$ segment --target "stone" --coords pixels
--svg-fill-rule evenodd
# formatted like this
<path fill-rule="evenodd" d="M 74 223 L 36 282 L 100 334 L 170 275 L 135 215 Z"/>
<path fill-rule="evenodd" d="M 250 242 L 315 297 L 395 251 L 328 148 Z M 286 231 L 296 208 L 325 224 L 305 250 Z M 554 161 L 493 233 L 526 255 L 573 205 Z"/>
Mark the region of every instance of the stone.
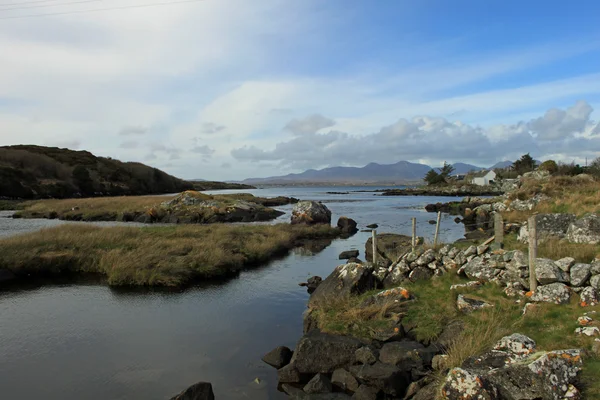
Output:
<path fill-rule="evenodd" d="M 361 385 L 352 396 L 352 399 L 357 400 L 377 400 L 378 398 L 379 390 L 373 387 L 365 385 Z"/>
<path fill-rule="evenodd" d="M 453 320 L 448 323 L 443 329 L 441 334 L 437 337 L 436 343 L 443 348 L 449 348 L 460 336 L 465 329 L 464 322 L 460 320 Z"/>
<path fill-rule="evenodd" d="M 403 283 L 407 278 L 408 273 L 410 272 L 410 267 L 405 261 L 401 261 L 396 264 L 391 266 L 389 271 L 387 275 L 383 281 L 383 288 L 393 288 Z"/>
<path fill-rule="evenodd" d="M 373 364 L 377 361 L 378 357 L 378 352 L 370 347 L 364 346 L 355 351 L 355 357 L 357 362 L 364 364 Z"/>
<path fill-rule="evenodd" d="M 425 280 L 430 279 L 433 275 L 433 274 L 432 270 L 426 267 L 417 267 L 411 271 L 408 277 L 410 281 L 415 282 L 421 280 Z"/>
<path fill-rule="evenodd" d="M 357 225 L 356 221 L 350 218 L 343 216 L 342 216 L 338 219 L 337 226 L 342 233 L 353 235 L 357 232 L 358 232 Z"/>
<path fill-rule="evenodd" d="M 464 256 L 467 257 L 475 255 L 477 255 L 477 247 L 475 246 L 471 246 L 466 250 L 464 252 Z"/>
<path fill-rule="evenodd" d="M 571 292 L 567 286 L 561 283 L 556 282 L 548 285 L 539 286 L 535 292 L 530 296 L 530 301 L 537 302 L 545 302 L 559 304 L 568 304 L 571 296 Z"/>
<path fill-rule="evenodd" d="M 415 261 L 418 266 L 425 266 L 434 261 L 436 256 L 434 250 L 430 249 L 428 249 Z"/>
<path fill-rule="evenodd" d="M 458 248 L 454 247 L 453 247 L 449 249 L 447 253 L 447 256 L 453 259 L 460 253 L 460 250 Z"/>
<path fill-rule="evenodd" d="M 334 270 L 317 288 L 311 296 L 309 301 L 309 305 L 316 305 L 320 302 L 327 303 L 332 299 L 354 295 L 359 295 L 376 287 L 376 280 L 373 274 L 373 268 L 368 265 L 352 263 L 338 266 Z"/>
<path fill-rule="evenodd" d="M 370 229 L 376 229 L 380 226 L 377 224 L 372 224 L 365 226 Z"/>
<path fill-rule="evenodd" d="M 294 207 L 292 211 L 291 222 L 293 224 L 306 224 L 310 225 L 315 224 L 331 224 L 331 211 L 322 203 L 314 201 L 299 201 Z"/>
<path fill-rule="evenodd" d="M 306 284 L 308 293 L 311 294 L 314 292 L 321 283 L 323 279 L 319 276 L 313 276 L 308 279 Z"/>
<path fill-rule="evenodd" d="M 507 266 L 513 269 L 518 270 L 524 268 L 528 268 L 529 263 L 528 258 L 528 256 L 526 255 L 521 251 L 516 250 L 513 254 L 512 258 L 510 262 Z"/>
<path fill-rule="evenodd" d="M 570 268 L 575 264 L 575 259 L 571 257 L 566 257 L 555 261 L 555 262 L 560 269 L 565 272 L 570 272 Z"/>
<path fill-rule="evenodd" d="M 575 214 L 557 213 L 555 214 L 540 214 L 536 215 L 536 230 L 538 238 L 538 244 L 552 238 L 560 239 L 564 238 L 570 225 L 576 220 Z M 529 239 L 528 226 L 526 222 L 520 229 L 518 239 L 520 242 L 527 243 Z"/>
<path fill-rule="evenodd" d="M 579 335 L 583 335 L 591 337 L 598 336 L 600 335 L 600 329 L 597 327 L 578 327 L 580 328 L 576 328 L 575 333 Z"/>
<path fill-rule="evenodd" d="M 287 384 L 281 384 L 281 389 L 287 394 L 291 400 L 348 400 L 352 398 L 344 393 L 321 393 L 311 394 L 307 393 L 293 385 Z"/>
<path fill-rule="evenodd" d="M 383 283 L 383 282 L 387 276 L 389 269 L 378 266 L 374 266 L 373 271 L 373 275 L 377 280 L 378 282 Z"/>
<path fill-rule="evenodd" d="M 591 271 L 592 275 L 596 275 L 600 274 L 600 259 L 596 258 L 591 264 Z"/>
<path fill-rule="evenodd" d="M 332 384 L 330 380 L 326 375 L 319 373 L 312 378 L 303 388 L 304 392 L 311 394 L 322 393 L 328 393 L 332 392 Z"/>
<path fill-rule="evenodd" d="M 347 250 L 349 251 L 344 251 L 339 254 L 339 259 L 342 260 L 346 259 L 355 258 L 359 256 L 359 250 Z"/>
<path fill-rule="evenodd" d="M 595 288 L 591 287 L 585 287 L 581 293 L 580 294 L 580 305 L 584 307 L 589 306 L 594 306 L 600 303 L 600 297 L 598 292 Z"/>
<path fill-rule="evenodd" d="M 590 286 L 599 291 L 600 291 L 600 274 L 596 275 L 593 275 L 590 279 Z"/>
<path fill-rule="evenodd" d="M 573 243 L 596 244 L 600 244 L 600 217 L 595 214 L 589 214 L 571 223 L 566 234 L 566 239 Z"/>
<path fill-rule="evenodd" d="M 438 371 L 442 371 L 446 369 L 447 367 L 446 368 L 447 361 L 449 356 L 448 355 L 438 354 L 440 355 L 435 355 L 432 360 L 432 366 L 433 370 Z"/>
<path fill-rule="evenodd" d="M 568 283 L 568 275 L 557 266 L 554 261 L 547 259 L 541 258 L 537 258 L 535 264 L 535 268 L 537 280 L 541 285 L 546 285 L 557 282 Z"/>
<path fill-rule="evenodd" d="M 583 317 L 579 317 L 577 321 L 580 326 L 587 326 L 591 324 L 593 320 L 591 317 L 587 316 L 581 316 Z"/>
<path fill-rule="evenodd" d="M 568 389 L 563 398 L 563 400 L 578 400 L 582 399 L 582 395 L 581 394 L 577 388 L 571 384 L 568 387 Z"/>
<path fill-rule="evenodd" d="M 455 264 L 456 262 L 457 267 L 461 267 L 463 265 L 467 262 L 466 256 L 465 256 L 464 252 L 460 251 L 454 258 Z"/>
<path fill-rule="evenodd" d="M 435 272 L 438 268 L 438 264 L 434 261 L 427 265 L 428 268 Z"/>
<path fill-rule="evenodd" d="M 332 385 L 342 390 L 355 391 L 359 388 L 359 384 L 355 377 L 349 372 L 346 369 L 340 368 L 334 371 L 331 379 Z"/>
<path fill-rule="evenodd" d="M 584 286 L 588 281 L 591 276 L 591 265 L 589 264 L 577 263 L 571 267 L 570 272 L 570 280 L 571 286 L 579 287 Z"/>
<path fill-rule="evenodd" d="M 482 285 L 481 282 L 477 281 L 470 281 L 463 284 L 455 284 L 450 286 L 450 290 L 458 290 L 476 288 L 480 287 Z"/>
<path fill-rule="evenodd" d="M 191 386 L 177 395 L 171 398 L 171 400 L 214 400 L 214 395 L 211 383 L 200 382 Z"/>
<path fill-rule="evenodd" d="M 401 370 L 397 367 L 393 365 L 378 362 L 372 365 L 368 365 L 354 366 L 350 367 L 350 371 L 357 379 L 361 384 L 370 386 L 391 396 L 402 396 L 405 392 L 410 382 L 410 374 Z"/>
<path fill-rule="evenodd" d="M 268 353 L 264 356 L 263 356 L 262 360 L 269 365 L 277 369 L 281 369 L 289 363 L 292 357 L 292 351 L 287 347 L 283 346 L 279 346 Z"/>
<path fill-rule="evenodd" d="M 458 310 L 464 313 L 471 313 L 478 310 L 489 307 L 493 306 L 489 303 L 459 294 L 457 301 L 457 306 Z"/>
<path fill-rule="evenodd" d="M 482 255 L 487 252 L 490 247 L 488 246 L 490 245 L 481 245 L 477 247 L 477 255 Z"/>
<path fill-rule="evenodd" d="M 397 256 L 409 253 L 412 248 L 412 237 L 398 234 L 385 233 L 383 234 L 377 234 L 377 241 L 378 264 L 388 267 L 397 261 Z M 365 244 L 365 257 L 367 261 L 371 262 L 373 258 L 373 252 L 372 237 L 370 237 Z"/>
<path fill-rule="evenodd" d="M 382 363 L 394 365 L 405 371 L 409 371 L 415 367 L 421 367 L 423 364 L 423 360 L 420 354 L 425 348 L 421 343 L 414 341 L 401 341 L 399 342 L 392 342 L 384 344 L 379 353 L 379 359 Z"/>
<path fill-rule="evenodd" d="M 491 281 L 494 277 L 500 273 L 500 270 L 495 268 L 490 267 L 485 260 L 481 257 L 475 257 L 465 265 L 464 272 L 469 279 L 475 279 L 483 281 Z"/>
<path fill-rule="evenodd" d="M 454 368 L 447 375 L 442 388 L 442 398 L 450 400 L 476 399 L 479 400 L 494 400 L 498 398 L 496 389 L 492 387 L 477 374 L 461 368 Z"/>
<path fill-rule="evenodd" d="M 277 371 L 279 383 L 297 383 L 301 382 L 302 378 L 301 374 L 295 366 L 291 363 L 290 363 Z"/>
<path fill-rule="evenodd" d="M 528 356 L 534 353 L 536 348 L 536 344 L 534 340 L 524 335 L 517 333 L 507 336 L 506 336 L 501 339 L 494 345 L 493 350 L 507 352 L 512 354 L 518 358 L 523 358 Z"/>
<path fill-rule="evenodd" d="M 291 362 L 301 374 L 330 373 L 339 368 L 356 362 L 355 351 L 364 345 L 360 341 L 352 337 L 344 336 L 332 335 L 315 331 L 312 331 L 302 337 L 298 343 L 294 352 Z"/>

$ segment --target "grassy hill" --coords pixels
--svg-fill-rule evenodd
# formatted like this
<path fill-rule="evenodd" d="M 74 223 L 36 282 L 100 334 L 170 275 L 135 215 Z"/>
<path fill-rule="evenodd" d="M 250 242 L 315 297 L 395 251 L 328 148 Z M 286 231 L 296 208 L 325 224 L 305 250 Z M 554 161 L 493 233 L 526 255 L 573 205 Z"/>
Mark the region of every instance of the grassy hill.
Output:
<path fill-rule="evenodd" d="M 230 184 L 218 182 L 188 182 L 172 176 L 158 169 L 136 162 L 123 162 L 110 158 L 98 157 L 87 151 L 82 151 L 30 145 L 0 147 L 0 197 L 29 199 L 38 198 L 59 198 L 99 196 L 134 195 L 173 193 L 191 189 L 199 190 L 241 188 Z"/>

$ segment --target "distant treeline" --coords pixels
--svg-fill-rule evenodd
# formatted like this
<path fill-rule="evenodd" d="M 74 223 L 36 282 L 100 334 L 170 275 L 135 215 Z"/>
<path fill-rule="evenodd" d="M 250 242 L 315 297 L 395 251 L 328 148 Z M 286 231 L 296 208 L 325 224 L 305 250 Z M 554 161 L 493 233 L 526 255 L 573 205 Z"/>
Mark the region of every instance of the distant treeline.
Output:
<path fill-rule="evenodd" d="M 94 156 L 91 152 L 30 145 L 0 147 L 0 197 L 28 199 L 39 198 L 60 198 L 102 196 L 135 195 L 173 193 L 191 189 L 204 190 L 230 188 L 239 188 L 235 185 L 218 182 L 188 182 L 172 176 L 158 169 L 136 162 L 123 162 L 109 158 Z"/>

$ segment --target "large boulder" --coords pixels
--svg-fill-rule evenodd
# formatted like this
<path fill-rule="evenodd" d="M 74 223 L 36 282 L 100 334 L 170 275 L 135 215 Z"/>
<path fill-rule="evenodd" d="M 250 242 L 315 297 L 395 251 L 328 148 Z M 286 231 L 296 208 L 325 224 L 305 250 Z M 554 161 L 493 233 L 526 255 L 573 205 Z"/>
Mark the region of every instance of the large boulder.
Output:
<path fill-rule="evenodd" d="M 557 282 L 565 283 L 569 283 L 569 274 L 566 273 L 552 260 L 541 258 L 537 258 L 535 264 L 536 277 L 538 282 L 542 285 L 545 285 Z"/>
<path fill-rule="evenodd" d="M 345 390 L 352 391 L 356 391 L 359 386 L 359 384 L 355 377 L 349 372 L 346 369 L 340 368 L 334 371 L 332 375 L 331 381 L 333 385 L 342 390 L 347 391 Z"/>
<path fill-rule="evenodd" d="M 331 224 L 331 211 L 322 203 L 314 201 L 301 201 L 296 204 L 292 210 L 291 223 L 294 224 Z"/>
<path fill-rule="evenodd" d="M 322 393 L 328 393 L 332 392 L 332 385 L 331 381 L 328 376 L 323 374 L 319 373 L 312 378 L 303 388 L 304 392 L 311 394 Z"/>
<path fill-rule="evenodd" d="M 390 396 L 400 397 L 404 394 L 410 382 L 410 373 L 403 371 L 394 365 L 378 362 L 372 365 L 367 365 L 353 366 L 349 368 L 350 372 L 355 376 L 360 383 L 370 386 L 382 391 L 386 394 Z"/>
<path fill-rule="evenodd" d="M 373 274 L 373 267 L 368 265 L 355 263 L 348 263 L 335 268 L 333 272 L 323 281 L 319 285 L 310 297 L 309 305 L 316 306 L 320 303 L 326 303 L 341 297 L 347 297 L 351 295 L 359 295 L 376 287 L 376 280 Z"/>
<path fill-rule="evenodd" d="M 591 276 L 591 265 L 589 264 L 577 263 L 571 267 L 570 272 L 570 278 L 571 286 L 578 287 L 585 286 Z"/>
<path fill-rule="evenodd" d="M 289 364 L 293 354 L 291 350 L 287 347 L 283 346 L 279 346 L 268 353 L 264 356 L 263 356 L 262 360 L 269 365 L 277 369 L 280 369 Z"/>
<path fill-rule="evenodd" d="M 412 239 L 410 236 L 395 234 L 385 233 L 377 235 L 377 243 L 378 259 L 382 262 L 384 266 L 388 266 L 397 261 L 398 258 L 411 250 L 412 246 Z M 373 249 L 372 238 L 369 238 L 366 243 L 365 248 L 365 254 L 366 260 L 372 262 L 373 256 Z"/>
<path fill-rule="evenodd" d="M 214 400 L 214 394 L 210 383 L 203 382 L 199 382 L 191 386 L 177 395 L 171 398 L 171 400 Z"/>
<path fill-rule="evenodd" d="M 297 345 L 293 356 L 290 365 L 294 365 L 297 370 L 302 374 L 314 374 L 321 373 L 326 374 L 334 372 L 337 368 L 342 368 L 348 365 L 352 365 L 356 360 L 355 352 L 364 345 L 358 340 L 351 337 L 332 335 L 315 331 L 312 331 L 301 338 Z"/>
<path fill-rule="evenodd" d="M 534 302 L 545 302 L 559 304 L 568 304 L 570 300 L 571 295 L 571 291 L 565 284 L 556 282 L 548 285 L 539 286 L 535 292 L 531 295 L 530 300 Z"/>
<path fill-rule="evenodd" d="M 421 343 L 414 341 L 401 341 L 397 342 L 392 342 L 384 344 L 379 353 L 379 359 L 382 363 L 394 365 L 398 367 L 403 371 L 411 371 L 412 368 L 418 368 L 422 367 L 424 363 L 421 354 L 425 348 Z"/>
<path fill-rule="evenodd" d="M 357 232 L 358 232 L 357 224 L 356 221 L 350 218 L 343 216 L 338 219 L 337 226 L 340 230 L 343 233 L 351 235 Z"/>
<path fill-rule="evenodd" d="M 566 234 L 566 238 L 572 243 L 595 244 L 600 244 L 600 217 L 595 214 L 589 214 L 571 223 Z"/>
<path fill-rule="evenodd" d="M 539 214 L 535 216 L 536 224 L 536 231 L 539 243 L 549 239 L 554 238 L 560 239 L 564 238 L 570 226 L 576 219 L 574 214 L 555 213 L 557 214 Z M 529 238 L 528 224 L 524 223 L 519 232 L 518 240 L 525 243 L 528 242 Z"/>

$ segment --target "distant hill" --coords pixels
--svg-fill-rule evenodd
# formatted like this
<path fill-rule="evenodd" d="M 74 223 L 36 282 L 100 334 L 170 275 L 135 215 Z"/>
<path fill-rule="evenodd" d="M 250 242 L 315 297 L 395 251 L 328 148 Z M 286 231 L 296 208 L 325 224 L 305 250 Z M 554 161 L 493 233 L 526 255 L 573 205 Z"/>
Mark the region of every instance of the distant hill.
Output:
<path fill-rule="evenodd" d="M 352 185 L 377 183 L 382 184 L 409 184 L 420 183 L 425 175 L 432 167 L 424 164 L 401 161 L 394 164 L 383 164 L 371 163 L 363 167 L 332 167 L 319 170 L 311 169 L 301 173 L 263 178 L 252 178 L 244 180 L 243 183 L 255 185 L 283 185 L 287 184 L 292 185 L 309 184 L 307 183 L 320 184 L 345 184 Z M 455 170 L 452 174 L 465 174 L 471 171 L 478 171 L 485 168 L 463 163 L 453 164 Z"/>
<path fill-rule="evenodd" d="M 510 161 L 502 161 L 493 165 L 490 169 L 504 169 L 512 166 L 514 162 Z"/>
<path fill-rule="evenodd" d="M 83 196 L 103 196 L 175 193 L 190 189 L 203 190 L 230 188 L 238 188 L 240 185 L 232 185 L 220 182 L 188 182 L 172 176 L 158 169 L 137 162 L 123 162 L 110 158 L 98 157 L 87 151 L 77 151 L 66 149 L 30 145 L 0 146 L 0 197 L 29 199 L 38 198 L 63 198 Z"/>

